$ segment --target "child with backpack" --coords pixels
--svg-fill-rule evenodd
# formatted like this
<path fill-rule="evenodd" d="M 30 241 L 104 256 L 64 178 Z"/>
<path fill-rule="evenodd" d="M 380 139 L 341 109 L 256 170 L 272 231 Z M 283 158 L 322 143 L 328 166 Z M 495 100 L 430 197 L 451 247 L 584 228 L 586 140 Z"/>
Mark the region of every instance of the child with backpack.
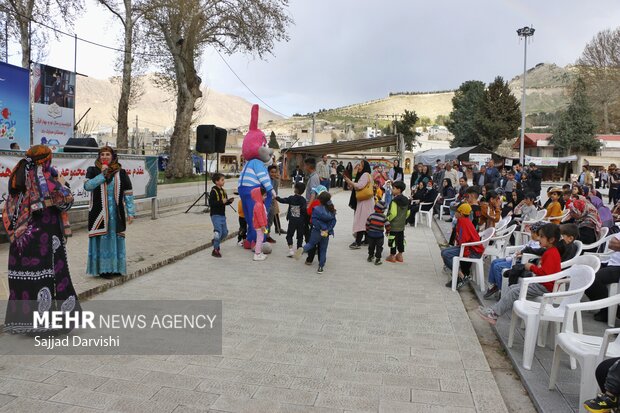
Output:
<path fill-rule="evenodd" d="M 319 265 L 317 273 L 321 274 L 324 272 L 324 268 L 326 261 L 327 250 L 329 242 L 329 236 L 334 234 L 334 228 L 336 224 L 336 210 L 331 200 L 331 194 L 326 191 L 319 194 L 318 198 L 320 205 L 314 208 L 312 212 L 311 224 L 312 226 L 309 242 L 303 248 L 299 248 L 295 253 L 295 259 L 299 259 L 304 252 L 307 253 L 312 250 L 317 246 L 319 247 Z"/>
<path fill-rule="evenodd" d="M 386 208 L 384 201 L 380 201 L 375 204 L 375 212 L 368 216 L 366 223 L 366 230 L 369 243 L 368 248 L 368 262 L 372 262 L 375 257 L 375 265 L 381 265 L 382 263 L 381 259 L 384 241 L 384 233 L 389 235 L 390 229 L 390 223 L 384 213 Z"/>
<path fill-rule="evenodd" d="M 303 194 L 305 190 L 305 184 L 299 182 L 294 184 L 294 194 L 286 198 L 276 197 L 276 200 L 281 203 L 289 205 L 287 213 L 288 226 L 287 231 L 286 238 L 289 249 L 288 257 L 292 257 L 294 255 L 293 242 L 293 236 L 296 235 L 297 244 L 297 248 L 301 248 L 303 244 L 303 238 L 305 234 L 306 226 L 306 200 Z"/>
<path fill-rule="evenodd" d="M 393 197 L 389 205 L 387 217 L 390 223 L 390 231 L 388 239 L 388 245 L 390 248 L 390 255 L 386 258 L 386 262 L 403 262 L 403 255 L 405 247 L 404 230 L 410 213 L 409 206 L 409 199 L 403 193 L 407 187 L 403 181 L 395 181 L 392 186 Z"/>

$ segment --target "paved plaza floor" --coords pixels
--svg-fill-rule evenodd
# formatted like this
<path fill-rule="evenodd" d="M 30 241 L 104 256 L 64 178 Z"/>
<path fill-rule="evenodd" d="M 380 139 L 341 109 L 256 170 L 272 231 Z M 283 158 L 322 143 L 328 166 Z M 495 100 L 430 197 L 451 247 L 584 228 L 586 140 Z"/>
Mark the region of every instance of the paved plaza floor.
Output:
<path fill-rule="evenodd" d="M 351 239 L 352 211 L 346 206 L 349 193 L 339 193 L 333 198 L 339 211 L 335 238 L 331 238 L 325 274 L 316 274 L 316 267 L 286 257 L 284 237 L 279 237 L 273 253 L 265 262 L 252 262 L 250 253 L 236 246 L 234 240 L 222 244 L 223 259 L 212 258 L 207 249 L 101 293 L 91 299 L 223 299 L 223 355 L 209 356 L 0 356 L 0 412 L 85 412 L 89 411 L 168 412 L 220 411 L 231 412 L 507 412 L 505 405 L 459 295 L 444 286 L 447 280 L 433 233 L 428 227 L 406 228 L 407 246 L 404 264 L 383 263 L 380 267 L 366 262 L 366 250 L 348 250 Z M 210 239 L 207 228 L 208 217 L 199 215 L 193 225 L 182 216 L 169 221 L 157 220 L 128 236 L 129 256 L 151 244 L 159 249 L 143 254 L 144 259 L 191 248 Z M 204 235 L 199 238 L 193 228 L 200 227 Z M 72 268 L 80 265 L 70 256 Z"/>

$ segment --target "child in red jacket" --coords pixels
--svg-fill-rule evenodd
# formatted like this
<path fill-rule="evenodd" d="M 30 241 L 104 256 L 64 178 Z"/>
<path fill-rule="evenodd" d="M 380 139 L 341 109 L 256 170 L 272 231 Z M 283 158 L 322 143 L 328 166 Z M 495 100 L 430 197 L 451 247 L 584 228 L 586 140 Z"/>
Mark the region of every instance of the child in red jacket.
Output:
<path fill-rule="evenodd" d="M 262 245 L 265 237 L 265 233 L 268 223 L 266 206 L 265 208 L 264 201 L 266 197 L 266 190 L 262 187 L 257 187 L 251 190 L 251 196 L 253 201 L 255 202 L 253 212 L 253 220 L 252 224 L 257 234 L 253 260 L 256 261 L 262 261 L 268 257 L 262 253 Z"/>
<path fill-rule="evenodd" d="M 453 262 L 453 258 L 459 256 L 461 248 L 461 244 L 480 241 L 479 235 L 469 217 L 472 212 L 472 207 L 467 203 L 463 203 L 457 207 L 455 215 L 457 222 L 455 230 L 455 236 L 456 246 L 446 248 L 441 251 L 442 258 L 446 267 L 452 271 Z M 470 281 L 469 273 L 471 266 L 470 262 L 462 262 L 460 266 L 459 276 L 456 288 L 457 290 Z M 480 257 L 484 251 L 483 245 L 465 246 L 464 256 L 476 258 Z M 447 288 L 452 286 L 452 279 L 446 283 Z"/>
<path fill-rule="evenodd" d="M 561 271 L 561 253 L 558 248 L 558 244 L 561 238 L 560 229 L 558 225 L 550 223 L 543 226 L 539 231 L 539 240 L 541 247 L 546 249 L 542 256 L 541 261 L 539 266 L 529 263 L 525 264 L 525 269 L 532 272 L 536 276 L 543 276 L 555 274 Z M 479 306 L 479 315 L 493 325 L 496 323 L 498 317 L 512 309 L 513 304 L 519 297 L 521 288 L 521 284 L 514 284 L 508 288 L 505 294 L 503 292 L 500 301 L 490 307 Z M 554 282 L 530 284 L 527 291 L 527 298 L 532 298 L 540 296 L 553 291 Z"/>

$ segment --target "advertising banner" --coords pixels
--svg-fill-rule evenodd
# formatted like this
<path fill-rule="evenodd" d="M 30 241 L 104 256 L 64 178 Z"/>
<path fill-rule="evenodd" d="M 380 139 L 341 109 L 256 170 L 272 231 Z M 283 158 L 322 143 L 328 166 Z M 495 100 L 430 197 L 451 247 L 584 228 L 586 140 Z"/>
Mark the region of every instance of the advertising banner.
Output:
<path fill-rule="evenodd" d="M 476 163 L 480 165 L 484 165 L 485 164 L 492 159 L 492 155 L 491 154 L 481 153 L 483 154 L 477 153 L 470 153 L 469 156 L 469 162 Z"/>
<path fill-rule="evenodd" d="M 543 167 L 547 167 L 552 166 L 557 167 L 559 162 L 559 158 L 555 157 L 533 157 L 525 155 L 525 163 L 528 164 L 532 161 L 536 166 Z"/>
<path fill-rule="evenodd" d="M 0 149 L 10 149 L 11 143 L 17 143 L 21 149 L 27 149 L 30 145 L 30 106 L 29 71 L 26 69 L 0 62 Z"/>
<path fill-rule="evenodd" d="M 65 145 L 68 139 L 74 136 L 75 79 L 75 73 L 53 67 L 34 63 L 33 68 L 33 144 L 44 144 L 50 146 L 54 152 L 61 145 Z"/>
<path fill-rule="evenodd" d="M 88 167 L 93 166 L 97 155 L 93 154 L 69 154 L 59 153 L 54 155 L 52 165 L 71 187 L 75 201 L 74 205 L 88 205 L 90 194 L 84 189 L 85 177 Z M 131 180 L 135 198 L 148 198 L 157 196 L 157 156 L 151 156 L 144 157 L 127 155 L 119 155 L 119 161 Z M 11 171 L 21 158 L 10 152 L 0 152 L 0 193 L 3 201 L 8 195 L 8 182 Z"/>

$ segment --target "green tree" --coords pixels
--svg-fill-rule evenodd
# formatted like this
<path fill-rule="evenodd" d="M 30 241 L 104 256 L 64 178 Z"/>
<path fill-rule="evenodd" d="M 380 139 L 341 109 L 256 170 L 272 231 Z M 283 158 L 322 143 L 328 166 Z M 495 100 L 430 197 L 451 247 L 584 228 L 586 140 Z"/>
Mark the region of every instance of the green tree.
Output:
<path fill-rule="evenodd" d="M 435 120 L 434 123 L 437 125 L 445 126 L 449 118 L 447 115 L 438 115 Z"/>
<path fill-rule="evenodd" d="M 416 126 L 418 126 L 422 127 L 424 132 L 426 132 L 428 127 L 431 126 L 432 122 L 432 121 L 429 117 L 423 116 L 419 118 L 417 123 Z"/>
<path fill-rule="evenodd" d="M 519 103 L 513 94 L 512 95 L 507 82 L 505 82 L 501 76 L 497 76 L 494 81 L 490 84 L 484 93 L 480 109 L 476 116 L 476 128 L 481 139 L 480 145 L 494 152 L 500 144 L 505 140 L 514 138 L 517 134 L 521 119 Z"/>
<path fill-rule="evenodd" d="M 459 88 L 452 99 L 453 109 L 449 116 L 446 126 L 455 137 L 451 143 L 451 147 L 474 146 L 481 144 L 483 140 L 479 133 L 477 122 L 483 102 L 485 91 L 485 86 L 483 82 L 479 81 L 465 81 Z"/>
<path fill-rule="evenodd" d="M 414 146 L 418 145 L 417 138 L 420 134 L 415 130 L 415 126 L 419 119 L 417 115 L 414 111 L 405 110 L 400 120 L 395 121 L 396 133 L 399 134 L 403 134 L 404 141 L 406 150 L 411 151 Z"/>
<path fill-rule="evenodd" d="M 597 151 L 600 147 L 600 143 L 595 137 L 596 126 L 591 107 L 586 94 L 586 87 L 584 82 L 580 77 L 576 81 L 573 91 L 571 101 L 566 111 L 562 113 L 557 126 L 550 141 L 554 146 L 558 154 L 570 154 L 580 152 L 585 152 L 589 153 Z"/>
<path fill-rule="evenodd" d="M 271 131 L 270 138 L 268 143 L 268 147 L 274 149 L 280 149 L 279 145 L 277 141 L 275 132 L 273 131 Z"/>

